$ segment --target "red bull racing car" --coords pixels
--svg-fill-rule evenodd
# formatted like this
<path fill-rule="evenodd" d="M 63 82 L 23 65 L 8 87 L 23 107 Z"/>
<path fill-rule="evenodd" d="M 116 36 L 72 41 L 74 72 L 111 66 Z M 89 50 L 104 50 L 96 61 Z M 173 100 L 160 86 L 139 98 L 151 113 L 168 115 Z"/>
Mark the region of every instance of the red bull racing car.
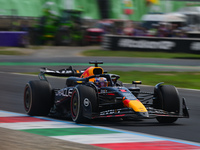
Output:
<path fill-rule="evenodd" d="M 180 99 L 177 89 L 171 85 L 163 85 L 163 83 L 158 83 L 154 88 L 154 92 L 142 92 L 136 84 L 141 84 L 141 81 L 133 81 L 132 86 L 128 87 L 123 86 L 123 83 L 118 80 L 121 77 L 115 74 L 110 74 L 104 71 L 103 68 L 97 65 L 104 63 L 101 61 L 90 61 L 90 63 L 95 65 L 83 70 L 77 70 L 70 67 L 66 69 L 56 70 L 45 68 L 41 68 L 39 76 L 39 80 L 33 80 L 28 82 L 25 87 L 24 94 L 24 105 L 26 113 L 31 116 L 44 116 L 56 114 L 61 116 L 68 117 L 70 116 L 75 123 L 83 123 L 95 118 L 107 118 L 112 117 L 129 118 L 156 118 L 161 123 L 173 123 L 179 118 L 189 118 L 188 109 L 184 98 Z M 53 89 L 45 76 L 45 74 L 54 76 L 67 77 L 66 82 L 66 86 L 60 89 Z"/>

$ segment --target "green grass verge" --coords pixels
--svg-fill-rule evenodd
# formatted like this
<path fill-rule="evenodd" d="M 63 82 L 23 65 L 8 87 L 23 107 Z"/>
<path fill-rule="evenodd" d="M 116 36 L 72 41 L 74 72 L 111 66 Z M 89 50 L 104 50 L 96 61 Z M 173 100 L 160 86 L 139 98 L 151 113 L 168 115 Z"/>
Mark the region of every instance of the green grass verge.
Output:
<path fill-rule="evenodd" d="M 17 51 L 12 51 L 0 50 L 0 55 L 26 55 L 24 53 Z"/>
<path fill-rule="evenodd" d="M 118 51 L 102 50 L 87 50 L 82 52 L 82 55 L 89 56 L 99 56 L 118 57 L 143 57 L 160 58 L 174 58 L 191 59 L 200 59 L 200 54 L 181 53 L 164 52 L 155 52 L 133 51 Z"/>
<path fill-rule="evenodd" d="M 120 79 L 119 80 L 125 83 L 132 83 L 132 81 L 142 81 L 142 84 L 147 85 L 155 86 L 156 84 L 160 82 L 165 82 L 163 83 L 173 85 L 180 88 L 196 89 L 200 89 L 200 72 L 150 72 L 132 71 L 125 72 L 121 71 L 112 71 L 108 73 L 110 73 L 120 75 Z M 37 72 L 33 73 L 25 73 L 27 74 L 38 75 L 39 73 L 40 72 Z M 48 76 L 47 77 L 48 79 Z"/>
<path fill-rule="evenodd" d="M 166 84 L 174 85 L 174 86 L 182 88 L 196 89 L 200 89 L 200 72 L 149 72 L 131 71 L 126 72 L 118 71 L 112 71 L 112 73 L 120 75 L 120 80 L 123 82 L 130 83 L 133 81 L 143 81 L 141 82 L 145 85 L 151 85 L 153 86 L 160 82 L 164 82 Z"/>
<path fill-rule="evenodd" d="M 40 46 L 30 46 L 27 48 L 13 47 L 0 47 L 0 55 L 28 55 L 27 51 L 26 50 L 28 49 L 33 50 L 37 51 L 35 50 L 40 50 L 44 48 Z"/>

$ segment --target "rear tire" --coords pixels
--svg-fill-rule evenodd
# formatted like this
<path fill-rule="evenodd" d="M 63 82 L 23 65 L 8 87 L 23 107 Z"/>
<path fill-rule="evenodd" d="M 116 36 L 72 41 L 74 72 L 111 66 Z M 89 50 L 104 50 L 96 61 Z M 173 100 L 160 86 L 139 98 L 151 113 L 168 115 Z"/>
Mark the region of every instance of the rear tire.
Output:
<path fill-rule="evenodd" d="M 156 97 L 154 101 L 153 102 L 155 108 L 164 110 L 170 112 L 174 112 L 178 114 L 180 111 L 180 102 L 179 95 L 177 90 L 174 86 L 170 85 L 160 85 L 159 88 L 154 91 L 155 93 L 155 97 Z M 156 118 L 159 123 L 172 123 L 176 121 L 177 121 L 178 118 L 172 117 L 158 117 Z"/>
<path fill-rule="evenodd" d="M 90 120 L 83 115 L 84 107 L 90 103 L 90 104 L 92 107 L 92 112 L 98 112 L 98 106 L 96 93 L 94 89 L 90 87 L 83 85 L 82 85 L 75 87 L 75 88 L 72 94 L 71 101 L 71 117 L 74 122 L 79 123 L 85 123 L 89 121 Z"/>
<path fill-rule="evenodd" d="M 30 81 L 26 84 L 24 92 L 24 107 L 27 114 L 31 116 L 45 116 L 49 114 L 52 104 L 52 92 L 50 84 L 46 81 L 34 80 L 35 81 Z"/>

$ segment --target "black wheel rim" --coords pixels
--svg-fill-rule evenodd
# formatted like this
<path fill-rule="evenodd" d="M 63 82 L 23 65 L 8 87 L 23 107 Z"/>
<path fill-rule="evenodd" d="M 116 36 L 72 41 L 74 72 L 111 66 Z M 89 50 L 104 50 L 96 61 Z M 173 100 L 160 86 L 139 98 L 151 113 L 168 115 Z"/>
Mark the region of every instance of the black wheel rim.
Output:
<path fill-rule="evenodd" d="M 78 95 L 76 91 L 73 95 L 72 102 L 72 113 L 73 117 L 76 117 L 78 110 Z"/>
<path fill-rule="evenodd" d="M 24 96 L 24 106 L 26 111 L 28 111 L 30 109 L 31 101 L 31 95 L 30 88 L 27 86 L 26 85 Z"/>

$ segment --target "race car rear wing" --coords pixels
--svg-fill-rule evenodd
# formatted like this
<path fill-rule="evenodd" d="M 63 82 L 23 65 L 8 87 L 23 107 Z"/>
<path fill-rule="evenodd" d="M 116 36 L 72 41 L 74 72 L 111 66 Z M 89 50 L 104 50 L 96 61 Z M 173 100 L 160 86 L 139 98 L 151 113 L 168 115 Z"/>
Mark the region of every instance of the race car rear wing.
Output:
<path fill-rule="evenodd" d="M 54 76 L 64 77 L 68 77 L 72 76 L 79 77 L 83 74 L 85 70 L 77 70 L 72 68 L 72 66 L 69 66 L 69 68 L 57 70 L 54 70 L 47 68 L 44 67 L 40 69 L 39 79 L 41 75 L 42 78 L 46 76 L 43 76 L 46 74 Z M 98 64 L 103 64 L 103 61 L 90 61 L 89 64 L 95 64 L 95 67 L 98 67 Z M 105 70 L 104 73 L 107 73 Z"/>
<path fill-rule="evenodd" d="M 44 75 L 45 74 L 53 76 L 63 77 L 67 77 L 72 76 L 80 77 L 84 71 L 77 70 L 72 68 L 72 66 L 69 67 L 69 68 L 57 70 L 54 70 L 46 68 L 41 68 L 40 71 L 40 75 Z"/>

